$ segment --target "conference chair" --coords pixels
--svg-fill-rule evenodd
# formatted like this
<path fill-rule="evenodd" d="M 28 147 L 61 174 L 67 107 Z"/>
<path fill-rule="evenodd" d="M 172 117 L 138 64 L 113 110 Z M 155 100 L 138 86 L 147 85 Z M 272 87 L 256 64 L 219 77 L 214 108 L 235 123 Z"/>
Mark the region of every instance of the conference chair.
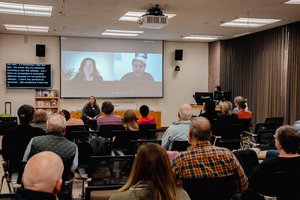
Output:
<path fill-rule="evenodd" d="M 156 143 L 160 145 L 161 145 L 162 140 L 161 142 L 161 140 L 151 139 L 139 139 L 137 140 L 130 140 L 130 146 L 129 144 L 130 149 L 130 153 L 131 155 L 135 155 L 137 152 L 138 147 L 143 144 L 148 143 Z"/>
<path fill-rule="evenodd" d="M 187 141 L 181 141 L 175 140 L 172 145 L 171 151 L 186 151 L 187 149 L 190 145 L 191 144 Z"/>
<path fill-rule="evenodd" d="M 157 138 L 156 133 L 156 124 L 139 124 L 139 139 L 155 139 Z"/>
<path fill-rule="evenodd" d="M 257 137 L 256 139 L 256 143 L 260 146 L 258 146 L 261 150 L 276 149 L 275 146 L 275 142 L 274 135 L 276 131 L 275 129 L 265 129 L 267 130 L 262 130 L 258 131 Z"/>
<path fill-rule="evenodd" d="M 72 133 L 72 132 L 77 131 L 87 131 L 89 130 L 87 126 L 85 125 L 70 125 L 66 126 L 66 128 L 65 137 L 71 141 L 75 140 L 74 139 Z"/>
<path fill-rule="evenodd" d="M 265 119 L 265 123 L 271 123 L 269 122 L 274 123 L 276 123 L 276 127 L 277 125 L 276 129 L 281 126 L 282 126 L 284 121 L 284 117 L 268 117 Z"/>
<path fill-rule="evenodd" d="M 0 200 L 11 200 L 15 197 L 15 193 L 4 193 L 0 194 Z"/>
<path fill-rule="evenodd" d="M 235 184 L 235 179 L 233 175 L 232 176 L 228 176 L 216 178 L 192 178 L 182 179 L 182 183 L 183 187 L 187 192 L 192 200 L 229 200 L 234 196 L 236 187 Z"/>
<path fill-rule="evenodd" d="M 300 179 L 300 171 L 277 171 L 273 172 L 269 171 L 271 172 L 265 172 L 264 174 L 264 178 L 261 179 L 256 185 L 252 185 L 253 190 L 262 195 L 268 196 L 275 197 L 279 200 L 292 200 L 299 199 L 300 195 L 300 192 L 298 184 L 297 184 Z"/>
<path fill-rule="evenodd" d="M 99 129 L 98 130 L 98 136 L 99 136 L 112 139 L 111 134 L 112 131 L 115 130 L 124 130 L 126 129 L 122 126 L 124 125 L 100 125 Z"/>
<path fill-rule="evenodd" d="M 215 127 L 213 136 L 214 140 L 213 141 L 213 145 L 224 147 L 225 147 L 231 150 L 238 149 L 240 148 L 241 137 L 242 131 L 242 125 L 239 123 L 234 123 L 232 124 L 219 124 L 219 125 Z"/>
<path fill-rule="evenodd" d="M 245 150 L 241 150 L 233 151 L 234 156 L 235 155 L 243 169 L 248 178 L 254 169 L 259 163 L 258 157 L 255 151 L 251 149 L 247 149 Z"/>

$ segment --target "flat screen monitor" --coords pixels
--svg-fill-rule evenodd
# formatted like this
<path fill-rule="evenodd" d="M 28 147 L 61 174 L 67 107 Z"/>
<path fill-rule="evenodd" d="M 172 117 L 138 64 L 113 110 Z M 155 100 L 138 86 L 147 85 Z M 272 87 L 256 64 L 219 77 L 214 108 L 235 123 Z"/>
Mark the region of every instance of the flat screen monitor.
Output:
<path fill-rule="evenodd" d="M 202 104 L 209 100 L 212 100 L 213 98 L 213 93 L 211 92 L 195 92 L 194 98 L 197 104 L 200 105 L 204 105 Z"/>
<path fill-rule="evenodd" d="M 6 88 L 22 88 L 26 89 L 31 88 L 35 89 L 42 88 L 51 88 L 52 86 L 52 78 L 51 65 L 49 64 L 25 64 L 11 63 L 7 63 L 6 66 Z"/>
<path fill-rule="evenodd" d="M 138 97 L 163 98 L 163 41 L 128 40 L 118 39 L 81 38 L 72 37 L 61 37 L 61 98 L 86 98 L 92 95 L 101 98 L 134 98 Z"/>

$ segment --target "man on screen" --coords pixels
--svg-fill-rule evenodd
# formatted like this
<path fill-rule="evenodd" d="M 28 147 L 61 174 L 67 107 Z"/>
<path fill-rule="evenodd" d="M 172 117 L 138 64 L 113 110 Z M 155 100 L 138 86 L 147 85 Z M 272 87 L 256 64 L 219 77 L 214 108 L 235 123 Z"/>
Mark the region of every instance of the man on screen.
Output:
<path fill-rule="evenodd" d="M 132 61 L 132 68 L 133 72 L 130 72 L 124 75 L 121 79 L 121 80 L 130 81 L 154 81 L 154 79 L 150 73 L 145 72 L 146 64 L 147 54 L 143 53 L 136 53 L 135 56 Z"/>

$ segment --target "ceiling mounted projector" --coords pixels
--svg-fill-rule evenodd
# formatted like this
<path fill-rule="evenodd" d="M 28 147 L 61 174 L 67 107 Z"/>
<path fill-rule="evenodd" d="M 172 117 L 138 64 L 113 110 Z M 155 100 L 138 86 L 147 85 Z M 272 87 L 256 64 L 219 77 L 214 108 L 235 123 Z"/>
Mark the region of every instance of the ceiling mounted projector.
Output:
<path fill-rule="evenodd" d="M 157 6 L 151 8 L 147 10 L 146 14 L 145 14 L 138 18 L 138 21 L 137 21 L 141 28 L 156 29 L 160 29 L 167 25 L 168 23 L 168 17 L 164 15 L 160 8 L 159 9 L 159 5 L 155 5 Z"/>

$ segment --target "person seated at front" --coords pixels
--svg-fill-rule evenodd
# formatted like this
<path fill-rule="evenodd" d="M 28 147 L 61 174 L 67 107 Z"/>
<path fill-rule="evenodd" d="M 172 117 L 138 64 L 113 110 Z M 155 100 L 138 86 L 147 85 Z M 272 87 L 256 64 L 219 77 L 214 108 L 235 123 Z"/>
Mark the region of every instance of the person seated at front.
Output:
<path fill-rule="evenodd" d="M 102 103 L 101 110 L 104 114 L 104 115 L 99 117 L 97 121 L 98 128 L 98 130 L 101 125 L 122 125 L 122 120 L 120 116 L 112 114 L 114 110 L 114 105 L 109 101 L 105 101 Z"/>
<path fill-rule="evenodd" d="M 58 199 L 58 193 L 60 192 L 62 184 L 62 177 L 64 166 L 61 158 L 56 154 L 52 152 L 48 151 L 45 151 L 38 153 L 31 157 L 26 164 L 23 174 L 22 179 L 22 188 L 18 189 L 14 198 L 12 199 L 17 200 L 35 199 L 44 200 L 54 200 Z"/>
<path fill-rule="evenodd" d="M 67 126 L 72 125 L 84 125 L 83 121 L 80 119 L 72 118 L 70 112 L 68 110 L 62 109 L 59 113 L 63 116 L 64 116 L 66 120 L 66 124 Z"/>
<path fill-rule="evenodd" d="M 122 200 L 126 199 L 137 200 L 143 199 L 160 200 L 191 200 L 185 190 L 177 186 L 174 180 L 172 171 L 168 157 L 166 152 L 160 145 L 152 143 L 147 143 L 139 146 L 130 175 L 127 181 L 123 187 L 119 189 L 119 192 L 111 195 L 110 200 Z"/>
<path fill-rule="evenodd" d="M 212 136 L 210 123 L 205 117 L 199 117 L 192 120 L 188 131 L 188 140 L 191 145 L 187 150 L 179 153 L 172 161 L 172 167 L 174 174 L 176 178 L 179 183 L 184 179 L 189 178 L 218 178 L 233 175 L 235 178 L 236 192 L 241 192 L 246 191 L 248 184 L 247 177 L 242 167 L 237 159 L 231 151 L 226 148 L 214 146 L 210 142 Z"/>
<path fill-rule="evenodd" d="M 156 124 L 156 121 L 154 117 L 150 117 L 148 116 L 149 112 L 149 107 L 146 105 L 142 105 L 139 110 L 142 117 L 143 118 L 141 118 L 137 120 L 138 124 Z"/>
<path fill-rule="evenodd" d="M 244 99 L 240 101 L 238 105 L 239 111 L 237 113 L 239 119 L 252 119 L 253 117 L 253 116 L 252 112 L 246 109 L 247 107 L 247 101 L 248 100 Z"/>
<path fill-rule="evenodd" d="M 237 114 L 233 113 L 232 112 L 232 103 L 229 101 L 224 101 L 219 104 L 221 108 L 221 113 L 217 118 L 217 122 L 216 122 L 217 124 L 222 123 L 222 124 L 225 123 L 233 123 L 238 121 L 238 117 Z"/>
<path fill-rule="evenodd" d="M 167 150 L 171 150 L 173 145 L 173 143 L 175 140 L 180 141 L 187 141 L 188 139 L 187 135 L 188 131 L 188 128 L 190 124 L 190 120 L 192 116 L 192 108 L 190 104 L 183 104 L 180 108 L 178 114 L 178 121 L 176 122 L 172 122 L 174 123 L 170 126 L 168 128 L 165 132 L 162 137 L 162 143 L 161 145 Z"/>

